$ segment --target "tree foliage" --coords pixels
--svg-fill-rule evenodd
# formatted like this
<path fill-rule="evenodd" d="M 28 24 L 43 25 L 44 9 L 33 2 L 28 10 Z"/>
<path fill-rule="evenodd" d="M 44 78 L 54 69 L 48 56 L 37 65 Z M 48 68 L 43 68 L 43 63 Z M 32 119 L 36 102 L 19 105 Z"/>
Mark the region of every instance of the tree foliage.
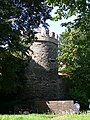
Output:
<path fill-rule="evenodd" d="M 90 97 L 89 93 L 90 89 L 90 67 L 89 69 L 90 63 L 90 34 L 89 36 L 90 28 L 90 0 L 48 0 L 49 4 L 54 7 L 54 6 L 58 6 L 58 8 L 56 12 L 56 17 L 55 15 L 54 19 L 57 20 L 64 18 L 67 19 L 72 16 L 76 16 L 76 17 L 73 22 L 69 21 L 71 22 L 62 23 L 62 26 L 68 27 L 66 28 L 69 29 L 60 36 L 59 54 L 59 64 L 60 64 L 59 68 L 62 72 L 70 74 L 72 76 L 67 77 L 70 81 L 71 85 L 69 91 L 71 98 L 78 98 L 79 100 L 83 99 L 85 102 L 85 97 L 86 99 Z M 81 96 L 83 97 L 81 98 L 80 96 Z M 81 95 L 79 94 L 83 94 Z"/>
<path fill-rule="evenodd" d="M 66 20 L 69 16 L 70 17 L 74 15 L 77 16 L 75 20 L 73 21 L 75 22 L 71 22 L 62 24 L 63 26 L 72 25 L 71 27 L 78 28 L 80 28 L 83 32 L 83 30 L 87 31 L 90 30 L 90 0 L 48 0 L 49 4 L 51 4 L 53 6 L 58 6 L 58 10 L 57 8 L 55 20 L 62 19 L 64 17 Z"/>
<path fill-rule="evenodd" d="M 82 31 L 78 29 L 76 30 L 72 30 L 71 32 L 67 31 L 61 35 L 60 40 L 59 51 L 60 49 L 58 60 L 59 58 L 59 62 L 61 69 L 60 67 L 60 71 L 64 72 L 65 73 L 71 74 L 72 75 L 66 78 L 67 79 L 68 79 L 70 83 L 69 90 L 69 97 L 73 99 L 74 99 L 78 98 L 77 99 L 82 102 L 83 100 L 85 103 L 88 97 L 89 99 L 90 95 L 89 93 L 90 89 L 90 66 L 89 68 L 90 64 L 90 36 L 89 32 L 84 31 L 83 33 Z M 64 66 L 62 70 L 61 64 L 61 62 L 63 66 Z M 78 94 L 78 95 L 76 94 L 77 92 Z M 82 96 L 82 100 L 81 98 Z"/>
<path fill-rule="evenodd" d="M 50 10 L 46 4 L 45 5 L 43 0 L 41 1 L 39 0 L 38 2 L 34 0 L 28 1 L 30 0 L 5 0 L 1 1 L 2 4 L 0 6 L 0 49 L 3 45 L 3 47 L 8 49 L 10 52 L 17 51 L 23 51 L 24 54 L 26 51 L 26 45 L 34 39 L 33 33 L 33 29 L 37 27 L 41 24 L 46 25 L 45 23 L 46 19 L 50 18 L 50 17 L 49 13 L 51 9 Z M 26 39 L 21 39 L 21 37 L 23 37 Z M 6 46 L 8 47 L 5 47 Z"/>
<path fill-rule="evenodd" d="M 0 40 L 0 91 L 5 93 L 9 93 L 16 92 L 18 87 L 21 86 L 21 81 L 24 79 L 20 76 L 24 76 L 24 70 L 26 66 L 25 63 L 27 62 L 23 59 L 27 57 L 28 57 L 28 50 L 30 50 L 30 47 L 28 47 L 28 43 L 32 44 L 31 43 L 35 40 L 34 33 L 35 35 L 34 28 L 36 28 L 41 24 L 45 27 L 47 27 L 46 20 L 50 18 L 50 14 L 51 9 L 48 5 L 48 4 L 43 3 L 46 1 L 44 0 L 4 0 L 0 0 Z M 23 68 L 23 72 L 22 70 Z"/>

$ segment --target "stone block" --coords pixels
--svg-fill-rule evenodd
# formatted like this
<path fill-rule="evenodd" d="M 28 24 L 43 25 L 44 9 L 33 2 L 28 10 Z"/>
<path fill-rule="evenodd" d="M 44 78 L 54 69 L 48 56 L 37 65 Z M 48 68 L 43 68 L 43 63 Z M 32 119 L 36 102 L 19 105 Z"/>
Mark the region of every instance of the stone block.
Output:
<path fill-rule="evenodd" d="M 61 100 L 63 101 L 35 101 L 34 106 L 35 104 L 35 108 L 38 113 L 48 113 L 61 114 L 68 114 L 73 113 L 73 107 L 74 101 L 72 100 L 63 100 L 65 101 Z"/>

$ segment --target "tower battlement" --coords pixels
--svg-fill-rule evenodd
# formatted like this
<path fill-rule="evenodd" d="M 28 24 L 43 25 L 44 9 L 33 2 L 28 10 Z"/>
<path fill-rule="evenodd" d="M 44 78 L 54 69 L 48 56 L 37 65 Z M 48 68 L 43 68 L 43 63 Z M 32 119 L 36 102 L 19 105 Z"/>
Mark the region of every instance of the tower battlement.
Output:
<path fill-rule="evenodd" d="M 55 44 L 58 45 L 58 35 L 57 35 L 53 32 L 49 33 L 51 32 L 47 29 L 42 30 L 42 29 L 39 28 L 35 30 L 37 32 L 35 36 L 36 38 L 37 36 L 37 41 L 42 41 L 46 42 L 44 41 L 48 42 L 46 41 L 51 42 Z"/>

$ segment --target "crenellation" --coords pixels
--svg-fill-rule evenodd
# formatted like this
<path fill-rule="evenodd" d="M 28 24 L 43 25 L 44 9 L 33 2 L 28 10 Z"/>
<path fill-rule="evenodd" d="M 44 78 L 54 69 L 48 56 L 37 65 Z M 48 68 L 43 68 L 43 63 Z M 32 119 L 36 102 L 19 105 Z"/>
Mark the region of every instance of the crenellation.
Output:
<path fill-rule="evenodd" d="M 53 32 L 51 32 L 51 36 L 49 37 L 55 38 L 55 33 Z"/>
<path fill-rule="evenodd" d="M 49 29 L 45 29 L 45 35 L 49 37 Z"/>
<path fill-rule="evenodd" d="M 53 43 L 57 45 L 58 45 L 58 39 L 56 38 L 58 38 L 54 32 L 52 32 L 50 33 L 49 29 L 46 29 L 42 30 L 39 28 L 37 29 L 36 30 L 37 34 L 35 35 L 38 39 L 37 38 L 37 42 L 40 41 L 48 41 Z"/>

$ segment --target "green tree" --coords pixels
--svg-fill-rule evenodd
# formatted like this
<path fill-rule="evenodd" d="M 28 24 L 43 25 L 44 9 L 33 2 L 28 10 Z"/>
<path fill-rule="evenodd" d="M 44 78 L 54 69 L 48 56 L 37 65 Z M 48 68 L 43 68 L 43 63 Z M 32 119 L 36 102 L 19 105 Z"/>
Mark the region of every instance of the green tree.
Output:
<path fill-rule="evenodd" d="M 72 99 L 76 99 L 76 98 L 81 101 L 86 102 L 87 98 L 89 98 L 90 96 L 89 92 L 90 90 L 90 67 L 89 69 L 90 63 L 90 42 L 89 38 L 90 38 L 89 32 L 84 31 L 83 33 L 81 30 L 77 29 L 78 30 L 67 31 L 61 35 L 60 39 L 59 52 L 60 50 L 59 54 L 59 58 L 58 56 L 60 68 L 59 70 L 62 72 L 67 73 L 72 75 L 64 79 L 68 79 L 70 84 L 69 89 L 69 94 L 68 94 Z M 61 67 L 61 62 L 62 64 L 64 67 Z"/>
<path fill-rule="evenodd" d="M 90 0 L 48 0 L 49 4 L 54 7 L 54 6 L 58 6 L 58 8 L 56 12 L 56 17 L 54 18 L 55 20 L 62 19 L 64 17 L 66 20 L 69 16 L 70 17 L 74 15 L 77 16 L 75 20 L 72 22 L 61 24 L 65 26 L 69 24 L 73 26 L 70 27 L 79 28 L 82 30 L 83 30 L 87 31 L 90 30 Z"/>
<path fill-rule="evenodd" d="M 24 75 L 24 70 L 26 66 L 27 63 L 25 59 L 26 58 L 28 57 L 28 50 L 30 50 L 30 47 L 28 47 L 28 43 L 32 44 L 32 43 L 35 39 L 34 35 L 35 33 L 34 28 L 36 28 L 41 24 L 45 27 L 47 27 L 46 20 L 47 19 L 51 18 L 50 17 L 49 12 L 50 14 L 51 8 L 48 6 L 49 5 L 44 3 L 45 0 L 5 0 L 0 0 L 0 40 L 0 92 L 3 92 L 7 94 L 9 93 L 16 92 L 18 91 L 18 87 L 21 87 L 21 83 L 23 79 Z"/>
<path fill-rule="evenodd" d="M 62 26 L 66 26 L 68 30 L 69 31 L 67 31 L 61 35 L 60 39 L 59 54 L 59 64 L 63 66 L 63 68 L 62 70 L 59 66 L 59 69 L 63 71 L 61 72 L 65 72 L 73 75 L 66 77 L 71 81 L 68 83 L 72 83 L 70 87 L 70 95 L 74 98 L 76 97 L 82 100 L 82 98 L 80 96 L 81 93 L 84 101 L 85 101 L 84 98 L 88 98 L 90 97 L 89 93 L 90 89 L 90 75 L 89 71 L 90 71 L 89 67 L 90 61 L 90 52 L 89 48 L 90 44 L 90 34 L 89 36 L 90 28 L 90 0 L 48 0 L 48 2 L 52 7 L 58 6 L 58 8 L 56 11 L 56 15 L 54 18 L 54 20 L 58 20 L 63 18 L 67 19 L 72 16 L 76 16 L 76 17 L 73 22 L 70 22 L 62 23 Z M 78 97 L 77 97 L 76 93 L 78 93 Z"/>

